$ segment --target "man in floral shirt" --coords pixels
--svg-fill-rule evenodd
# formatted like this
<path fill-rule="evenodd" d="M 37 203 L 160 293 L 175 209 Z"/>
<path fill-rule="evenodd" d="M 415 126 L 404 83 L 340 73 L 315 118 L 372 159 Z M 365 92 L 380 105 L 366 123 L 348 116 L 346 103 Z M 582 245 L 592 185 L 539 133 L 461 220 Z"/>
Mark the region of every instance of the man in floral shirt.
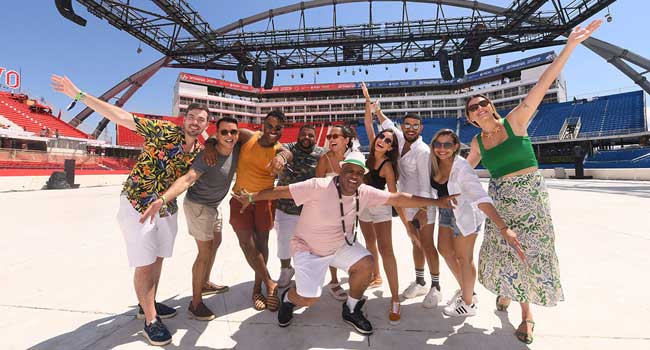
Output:
<path fill-rule="evenodd" d="M 197 104 L 191 104 L 188 108 L 181 127 L 167 121 L 154 120 L 139 118 L 120 108 L 90 95 L 77 88 L 68 78 L 52 75 L 52 85 L 55 90 L 83 103 L 112 122 L 135 131 L 145 139 L 143 151 L 125 183 L 121 195 L 119 212 L 117 218 L 126 242 L 129 265 L 135 268 L 134 284 L 140 307 L 138 318 L 145 318 L 143 336 L 153 345 L 165 345 L 171 343 L 171 334 L 160 319 L 175 316 L 177 310 L 155 302 L 155 295 L 161 272 L 163 259 L 171 256 L 177 229 L 177 215 L 178 207 L 175 200 L 167 202 L 162 194 L 178 178 L 187 172 L 194 158 L 201 150 L 197 137 L 207 128 L 209 111 L 207 107 Z M 139 219 L 150 203 L 161 197 L 165 204 L 153 220 L 140 223 Z"/>

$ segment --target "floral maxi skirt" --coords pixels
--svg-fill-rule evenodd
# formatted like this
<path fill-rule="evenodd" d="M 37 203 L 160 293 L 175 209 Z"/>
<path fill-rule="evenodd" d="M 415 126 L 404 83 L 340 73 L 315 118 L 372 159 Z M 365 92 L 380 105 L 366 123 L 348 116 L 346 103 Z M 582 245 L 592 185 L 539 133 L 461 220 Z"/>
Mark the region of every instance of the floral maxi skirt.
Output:
<path fill-rule="evenodd" d="M 479 282 L 489 290 L 495 294 L 509 298 L 516 302 L 531 303 L 543 306 L 553 306 L 564 299 L 560 279 L 559 265 L 555 250 L 555 239 L 548 195 L 543 177 L 538 171 L 533 173 L 504 178 L 491 179 L 489 185 L 489 193 L 498 212 L 512 230 L 516 232 L 527 260 L 527 264 L 522 263 L 514 249 L 504 240 L 495 224 L 488 220 L 486 226 L 484 239 L 479 254 Z"/>

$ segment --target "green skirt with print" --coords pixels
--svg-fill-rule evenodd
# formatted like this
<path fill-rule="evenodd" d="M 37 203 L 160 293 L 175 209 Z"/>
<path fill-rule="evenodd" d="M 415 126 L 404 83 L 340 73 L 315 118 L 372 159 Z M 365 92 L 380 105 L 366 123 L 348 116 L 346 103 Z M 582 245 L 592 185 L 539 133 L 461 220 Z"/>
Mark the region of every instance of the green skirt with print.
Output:
<path fill-rule="evenodd" d="M 498 212 L 510 228 L 516 232 L 527 260 L 527 265 L 521 262 L 515 250 L 506 243 L 498 229 L 491 221 L 487 220 L 484 239 L 479 254 L 479 282 L 495 294 L 509 298 L 516 302 L 531 303 L 543 306 L 553 306 L 564 299 L 560 279 L 559 265 L 555 250 L 555 240 L 548 195 L 543 177 L 538 171 L 528 174 L 503 178 L 490 179 L 489 193 Z"/>

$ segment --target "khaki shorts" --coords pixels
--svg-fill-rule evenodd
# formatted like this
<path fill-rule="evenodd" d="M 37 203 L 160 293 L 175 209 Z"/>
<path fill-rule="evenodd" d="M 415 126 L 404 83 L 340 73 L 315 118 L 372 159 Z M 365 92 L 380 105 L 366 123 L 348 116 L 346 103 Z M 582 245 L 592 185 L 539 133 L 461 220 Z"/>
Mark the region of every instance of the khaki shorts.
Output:
<path fill-rule="evenodd" d="M 186 197 L 184 201 L 183 206 L 188 227 L 188 233 L 199 241 L 209 241 L 214 239 L 216 234 L 220 235 L 222 230 L 222 217 L 219 208 L 215 208 L 197 203 L 190 200 Z"/>

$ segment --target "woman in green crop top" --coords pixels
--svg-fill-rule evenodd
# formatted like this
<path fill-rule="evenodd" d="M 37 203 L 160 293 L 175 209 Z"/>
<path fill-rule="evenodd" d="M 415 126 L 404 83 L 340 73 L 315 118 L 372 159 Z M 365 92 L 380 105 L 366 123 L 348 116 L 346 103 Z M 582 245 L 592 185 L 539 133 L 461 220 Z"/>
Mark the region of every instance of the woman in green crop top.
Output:
<path fill-rule="evenodd" d="M 497 227 L 489 220 L 486 226 L 484 239 L 479 254 L 479 281 L 489 290 L 497 295 L 496 306 L 498 311 L 506 311 L 511 300 L 520 303 L 522 314 L 522 321 L 515 334 L 519 340 L 528 344 L 532 343 L 534 326 L 533 317 L 529 303 L 545 306 L 554 306 L 564 298 L 560 281 L 559 266 L 554 246 L 554 233 L 547 190 L 538 166 L 527 129 L 530 120 L 551 85 L 557 78 L 575 47 L 588 38 L 601 24 L 603 20 L 595 20 L 583 29 L 577 26 L 569 36 L 565 47 L 549 66 L 523 101 L 504 118 L 500 117 L 490 99 L 483 95 L 472 96 L 467 102 L 465 112 L 469 122 L 480 128 L 481 132 L 472 141 L 468 161 L 474 167 L 481 161 L 490 173 L 489 193 L 497 210 L 506 220 L 506 227 Z M 521 245 L 525 259 L 520 259 L 513 247 Z M 504 239 L 499 232 L 507 232 Z"/>

